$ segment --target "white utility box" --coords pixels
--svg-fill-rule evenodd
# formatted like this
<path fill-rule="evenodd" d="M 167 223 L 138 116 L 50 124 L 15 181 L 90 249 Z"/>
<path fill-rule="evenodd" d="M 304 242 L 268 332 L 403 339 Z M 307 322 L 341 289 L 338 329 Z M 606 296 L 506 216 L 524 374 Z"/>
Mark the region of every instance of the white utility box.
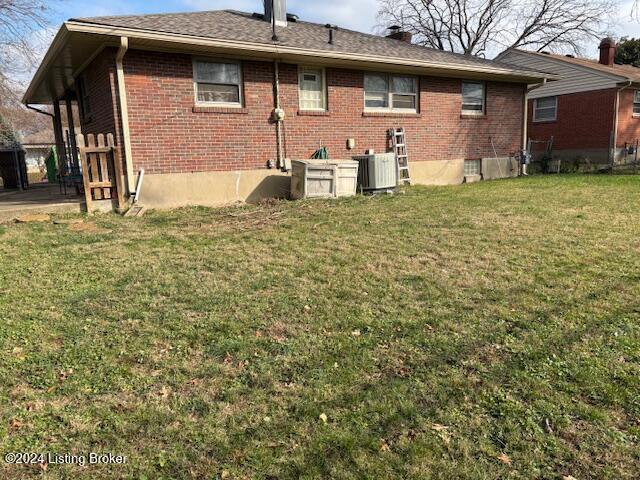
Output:
<path fill-rule="evenodd" d="M 292 160 L 291 198 L 295 199 L 308 198 L 327 198 L 349 196 L 355 195 L 358 175 L 358 162 L 351 160 Z"/>

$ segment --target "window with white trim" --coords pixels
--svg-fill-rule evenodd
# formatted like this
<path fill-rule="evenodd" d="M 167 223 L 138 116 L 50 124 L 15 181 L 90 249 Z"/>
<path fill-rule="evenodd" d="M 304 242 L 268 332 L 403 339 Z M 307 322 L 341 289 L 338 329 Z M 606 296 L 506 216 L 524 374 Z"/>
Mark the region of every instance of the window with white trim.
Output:
<path fill-rule="evenodd" d="M 551 121 L 556 120 L 557 116 L 557 96 L 549 97 L 539 98 L 534 100 L 534 110 L 533 121 L 539 122 L 540 121 Z"/>
<path fill-rule="evenodd" d="M 482 82 L 462 82 L 462 113 L 466 114 L 481 115 L 485 114 L 485 84 Z"/>
<path fill-rule="evenodd" d="M 468 176 L 479 175 L 481 174 L 481 159 L 464 159 L 464 176 Z"/>
<path fill-rule="evenodd" d="M 633 107 L 633 115 L 636 116 L 640 116 L 640 90 L 635 90 L 634 92 Z"/>
<path fill-rule="evenodd" d="M 193 65 L 196 103 L 200 104 L 238 107 L 242 105 L 242 81 L 241 66 L 240 62 L 222 61 L 194 60 Z"/>
<path fill-rule="evenodd" d="M 366 73 L 364 77 L 365 105 L 365 109 L 370 110 L 383 110 L 413 112 L 417 112 L 418 94 L 418 78 L 410 76 L 393 75 L 382 73 Z"/>
<path fill-rule="evenodd" d="M 302 110 L 307 110 L 322 111 L 326 110 L 326 99 L 325 76 L 324 68 L 299 67 L 299 108 Z"/>

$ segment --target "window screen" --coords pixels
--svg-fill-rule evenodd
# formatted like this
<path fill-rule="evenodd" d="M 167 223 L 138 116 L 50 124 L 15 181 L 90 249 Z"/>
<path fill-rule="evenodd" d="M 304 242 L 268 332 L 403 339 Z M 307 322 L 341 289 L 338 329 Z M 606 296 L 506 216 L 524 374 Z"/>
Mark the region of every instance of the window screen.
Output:
<path fill-rule="evenodd" d="M 548 121 L 555 120 L 557 116 L 557 97 L 549 97 L 539 98 L 535 100 L 534 111 L 534 121 Z"/>
<path fill-rule="evenodd" d="M 462 82 L 462 110 L 464 113 L 479 114 L 483 114 L 485 107 L 485 84 L 477 82 Z"/>
<path fill-rule="evenodd" d="M 316 69 L 304 67 L 300 71 L 299 86 L 300 110 L 326 110 L 324 78 L 324 73 L 322 69 Z"/>
<path fill-rule="evenodd" d="M 196 61 L 194 64 L 194 77 L 196 84 L 196 100 L 200 103 L 206 103 L 240 105 L 241 101 L 241 75 L 239 63 L 228 63 L 204 61 Z"/>
<path fill-rule="evenodd" d="M 365 108 L 372 109 L 406 110 L 411 111 L 416 111 L 417 107 L 418 85 L 417 78 L 409 76 L 399 76 L 386 74 L 366 73 L 364 79 L 365 101 Z"/>

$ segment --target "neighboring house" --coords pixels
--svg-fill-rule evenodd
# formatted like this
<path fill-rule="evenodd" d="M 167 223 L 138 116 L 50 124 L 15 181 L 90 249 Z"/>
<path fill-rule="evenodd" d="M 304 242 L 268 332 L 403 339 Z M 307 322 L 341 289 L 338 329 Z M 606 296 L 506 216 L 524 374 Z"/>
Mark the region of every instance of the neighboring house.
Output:
<path fill-rule="evenodd" d="M 123 158 L 128 190 L 134 191 L 139 170 L 145 169 L 140 201 L 149 206 L 167 207 L 188 204 L 212 204 L 288 194 L 289 178 L 279 168 L 287 164 L 286 159 L 309 158 L 318 147 L 327 146 L 331 158 L 349 158 L 371 149 L 379 152 L 388 151 L 387 129 L 400 126 L 406 129 L 413 183 L 459 184 L 467 176 L 483 173 L 485 178 L 515 175 L 518 167 L 512 158 L 523 146 L 525 92 L 528 84 L 543 82 L 545 74 L 484 59 L 448 53 L 410 44 L 410 35 L 397 30 L 388 38 L 305 22 L 286 14 L 285 1 L 275 0 L 275 40 L 269 10 L 264 15 L 227 11 L 71 19 L 61 27 L 24 97 L 24 102 L 34 104 L 52 103 L 59 119 L 60 103 L 79 103 L 83 133 L 114 133 Z"/>
<path fill-rule="evenodd" d="M 640 137 L 640 69 L 629 65 L 619 65 L 614 63 L 616 44 L 610 37 L 601 40 L 599 60 L 576 58 L 572 56 L 517 50 L 510 50 L 500 55 L 497 60 L 522 68 L 534 69 L 557 74 L 560 78 L 530 91 L 528 110 L 528 134 L 531 139 L 545 141 L 553 137 L 554 157 L 566 161 L 596 164 L 607 164 L 614 159 L 619 163 L 624 157 L 624 146 L 635 143 Z"/>

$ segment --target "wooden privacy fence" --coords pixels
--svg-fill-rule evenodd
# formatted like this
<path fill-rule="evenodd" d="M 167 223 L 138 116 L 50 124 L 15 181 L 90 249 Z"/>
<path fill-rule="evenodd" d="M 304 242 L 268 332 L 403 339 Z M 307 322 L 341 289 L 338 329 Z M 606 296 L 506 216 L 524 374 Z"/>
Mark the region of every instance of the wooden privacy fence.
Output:
<path fill-rule="evenodd" d="M 76 139 L 83 179 L 86 201 L 87 211 L 92 212 L 95 206 L 95 202 L 108 201 L 118 209 L 123 209 L 125 205 L 123 186 L 123 172 L 119 152 L 115 145 L 113 134 L 106 134 L 106 143 L 104 134 L 95 135 L 91 134 L 86 135 L 78 134 Z"/>

